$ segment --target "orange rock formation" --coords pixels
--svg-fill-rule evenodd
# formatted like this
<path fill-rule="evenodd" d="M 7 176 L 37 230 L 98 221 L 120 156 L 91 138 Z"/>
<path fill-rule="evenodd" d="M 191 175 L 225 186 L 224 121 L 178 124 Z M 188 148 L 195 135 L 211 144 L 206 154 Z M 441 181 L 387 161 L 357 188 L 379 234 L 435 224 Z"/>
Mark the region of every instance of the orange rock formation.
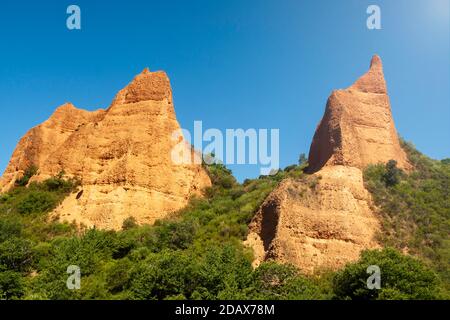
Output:
<path fill-rule="evenodd" d="M 72 104 L 66 104 L 58 108 L 49 120 L 30 130 L 20 141 L 0 182 L 0 189 L 2 193 L 12 187 L 16 179 L 22 175 L 24 170 L 32 164 L 39 168 L 38 174 L 32 180 L 40 181 L 64 171 L 66 175 L 79 178 L 83 184 L 79 193 L 70 195 L 53 213 L 66 220 L 107 229 L 120 229 L 125 218 L 132 216 L 140 223 L 151 223 L 185 206 L 191 196 L 201 194 L 203 188 L 211 185 L 207 174 L 199 164 L 175 164 L 170 157 L 173 146 L 181 144 L 172 138 L 172 133 L 180 128 L 175 116 L 169 79 L 164 72 L 151 72 L 146 68 L 142 73 L 135 77 L 131 83 L 119 92 L 108 109 L 91 112 L 76 109 Z M 186 144 L 186 152 L 192 153 L 190 145 Z"/>
<path fill-rule="evenodd" d="M 313 174 L 301 180 L 289 179 L 282 182 L 267 198 L 251 222 L 246 243 L 254 249 L 256 266 L 263 260 L 271 259 L 294 264 L 307 274 L 322 269 L 337 269 L 349 262 L 357 260 L 362 250 L 379 247 L 375 238 L 380 229 L 378 218 L 371 209 L 373 205 L 370 195 L 364 186 L 362 170 L 369 164 L 384 163 L 391 159 L 396 160 L 401 168 L 409 169 L 410 165 L 403 150 L 401 149 L 393 121 L 380 58 L 375 55 L 371 62 L 370 70 L 347 89 L 334 91 L 329 98 L 324 115 L 315 133 L 309 156 L 309 171 Z"/>
<path fill-rule="evenodd" d="M 405 152 L 401 149 L 392 116 L 390 104 L 383 73 L 381 58 L 374 56 L 371 61 L 370 70 L 347 89 L 334 91 L 329 98 L 324 115 L 316 130 L 311 146 L 309 156 L 309 172 L 319 171 L 324 165 L 340 165 L 356 167 L 363 169 L 369 164 L 384 163 L 391 159 L 397 160 L 398 166 L 404 169 L 410 168 Z"/>

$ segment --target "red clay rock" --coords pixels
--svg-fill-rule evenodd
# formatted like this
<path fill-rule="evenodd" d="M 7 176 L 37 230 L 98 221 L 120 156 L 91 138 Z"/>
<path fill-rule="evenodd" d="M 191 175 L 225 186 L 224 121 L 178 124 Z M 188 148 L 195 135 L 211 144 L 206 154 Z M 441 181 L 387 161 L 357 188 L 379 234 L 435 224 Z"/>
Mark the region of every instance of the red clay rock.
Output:
<path fill-rule="evenodd" d="M 255 255 L 254 265 L 270 259 L 293 264 L 306 273 L 313 273 L 323 269 L 339 269 L 349 262 L 356 261 L 362 250 L 377 248 L 376 234 L 381 230 L 377 215 L 372 211 L 373 205 L 371 196 L 364 186 L 362 170 L 369 164 L 384 163 L 392 159 L 396 160 L 401 168 L 409 169 L 410 165 L 399 143 L 392 116 L 380 58 L 376 55 L 372 60 L 370 70 L 347 89 L 334 91 L 329 98 L 324 115 L 315 133 L 309 155 L 309 171 L 313 174 L 301 179 L 286 179 L 267 197 L 250 224 L 246 244 L 253 248 Z"/>
<path fill-rule="evenodd" d="M 58 108 L 49 120 L 29 131 L 20 141 L 0 182 L 0 190 L 6 191 L 31 163 L 39 168 L 38 175 L 32 178 L 33 181 L 39 181 L 64 171 L 66 175 L 79 178 L 82 182 L 81 195 L 73 194 L 66 198 L 53 214 L 65 220 L 106 229 L 121 229 L 123 220 L 132 215 L 139 223 L 152 223 L 156 220 L 184 207 L 192 196 L 201 194 L 203 188 L 211 185 L 208 175 L 199 164 L 174 164 L 171 158 L 171 150 L 180 142 L 172 139 L 172 133 L 180 128 L 175 116 L 169 79 L 164 72 L 151 72 L 146 68 L 142 73 L 136 76 L 131 83 L 119 92 L 108 109 L 91 112 L 76 109 L 72 104 L 66 104 Z M 186 152 L 192 152 L 190 146 L 186 143 Z"/>

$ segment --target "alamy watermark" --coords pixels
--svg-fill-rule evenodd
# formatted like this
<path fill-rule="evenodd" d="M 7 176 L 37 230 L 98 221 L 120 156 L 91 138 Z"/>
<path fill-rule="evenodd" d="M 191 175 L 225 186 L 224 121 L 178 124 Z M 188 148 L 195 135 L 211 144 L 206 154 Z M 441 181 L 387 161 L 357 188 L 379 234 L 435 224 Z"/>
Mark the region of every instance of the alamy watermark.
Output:
<path fill-rule="evenodd" d="M 81 30 L 81 10 L 79 6 L 72 4 L 67 7 L 66 12 L 69 16 L 66 21 L 66 25 L 69 30 Z M 366 12 L 369 16 L 366 21 L 366 25 L 369 30 L 381 30 L 381 8 L 377 5 L 368 5 Z"/>
<path fill-rule="evenodd" d="M 380 30 L 381 28 L 381 10 L 379 6 L 377 5 L 371 5 L 367 7 L 366 13 L 370 15 L 367 19 L 366 22 L 367 28 L 370 30 Z"/>
<path fill-rule="evenodd" d="M 66 285 L 69 290 L 79 290 L 81 287 L 81 270 L 79 266 L 75 265 L 69 265 L 67 269 L 67 274 L 71 275 L 67 278 Z"/>
<path fill-rule="evenodd" d="M 371 290 L 376 289 L 381 289 L 381 271 L 379 266 L 375 265 L 370 265 L 366 270 L 366 272 L 371 275 L 367 278 L 367 288 Z"/>
<path fill-rule="evenodd" d="M 67 8 L 66 13 L 71 15 L 67 18 L 66 23 L 66 25 L 69 30 L 80 30 L 81 28 L 81 10 L 79 6 L 75 5 L 69 5 Z"/>
<path fill-rule="evenodd" d="M 186 164 L 200 164 L 203 162 L 210 164 L 219 162 L 227 165 L 240 164 L 260 165 L 260 171 L 261 175 L 267 175 L 275 173 L 279 170 L 279 129 L 228 129 L 223 132 L 220 129 L 210 128 L 204 131 L 202 121 L 194 121 L 194 131 L 192 135 L 190 131 L 183 129 L 177 130 L 172 133 L 171 139 L 177 143 L 171 151 L 171 158 L 173 163 L 181 165 Z M 196 152 L 191 151 L 191 144 Z"/>

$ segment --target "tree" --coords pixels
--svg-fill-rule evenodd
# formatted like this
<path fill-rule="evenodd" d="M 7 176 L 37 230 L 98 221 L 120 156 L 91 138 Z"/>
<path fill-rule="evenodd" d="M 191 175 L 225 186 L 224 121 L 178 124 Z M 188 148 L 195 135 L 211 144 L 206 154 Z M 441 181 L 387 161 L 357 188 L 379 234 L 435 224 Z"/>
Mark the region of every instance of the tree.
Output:
<path fill-rule="evenodd" d="M 394 186 L 399 183 L 400 180 L 401 170 L 397 168 L 397 161 L 393 160 L 389 160 L 386 165 L 385 170 L 386 168 L 386 171 L 383 176 L 383 179 L 387 187 Z"/>
<path fill-rule="evenodd" d="M 299 159 L 298 162 L 300 166 L 301 166 L 307 163 L 308 160 L 305 154 L 306 153 L 302 153 L 299 155 Z"/>
<path fill-rule="evenodd" d="M 253 286 L 254 290 L 252 293 L 251 299 L 264 299 L 271 300 L 285 299 L 303 300 L 318 299 L 325 298 L 319 287 L 306 277 L 300 274 L 298 269 L 291 265 L 285 265 L 272 262 L 265 262 L 258 267 L 253 274 Z"/>
<path fill-rule="evenodd" d="M 333 280 L 333 288 L 336 298 L 341 299 L 354 299 L 369 300 L 392 299 L 438 299 L 441 297 L 440 290 L 440 281 L 436 274 L 427 267 L 420 261 L 409 256 L 404 255 L 397 251 L 391 248 L 386 248 L 382 250 L 373 250 L 365 251 L 361 254 L 361 258 L 358 262 L 348 265 L 342 270 L 337 272 Z M 368 266 L 378 266 L 381 273 L 381 289 L 369 289 L 367 285 L 367 280 L 370 275 L 367 271 Z"/>
<path fill-rule="evenodd" d="M 5 241 L 0 244 L 0 270 L 13 270 L 19 272 L 24 272 L 28 271 L 31 265 L 33 259 L 32 252 L 32 243 L 28 240 L 20 238 L 14 237 Z"/>
<path fill-rule="evenodd" d="M 136 219 L 133 217 L 131 216 L 127 218 L 123 221 L 122 228 L 122 230 L 128 230 L 134 228 L 138 226 Z"/>

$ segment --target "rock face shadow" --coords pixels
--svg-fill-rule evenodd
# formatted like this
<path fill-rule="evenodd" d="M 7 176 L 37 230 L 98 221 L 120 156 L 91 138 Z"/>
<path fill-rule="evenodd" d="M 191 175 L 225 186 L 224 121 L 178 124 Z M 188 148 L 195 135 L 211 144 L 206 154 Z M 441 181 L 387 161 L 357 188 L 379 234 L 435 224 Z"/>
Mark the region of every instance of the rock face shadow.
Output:
<path fill-rule="evenodd" d="M 262 214 L 261 229 L 261 236 L 263 241 L 264 251 L 268 251 L 272 242 L 275 237 L 279 221 L 279 212 L 277 203 L 275 201 L 271 201 L 263 206 L 261 209 Z"/>

